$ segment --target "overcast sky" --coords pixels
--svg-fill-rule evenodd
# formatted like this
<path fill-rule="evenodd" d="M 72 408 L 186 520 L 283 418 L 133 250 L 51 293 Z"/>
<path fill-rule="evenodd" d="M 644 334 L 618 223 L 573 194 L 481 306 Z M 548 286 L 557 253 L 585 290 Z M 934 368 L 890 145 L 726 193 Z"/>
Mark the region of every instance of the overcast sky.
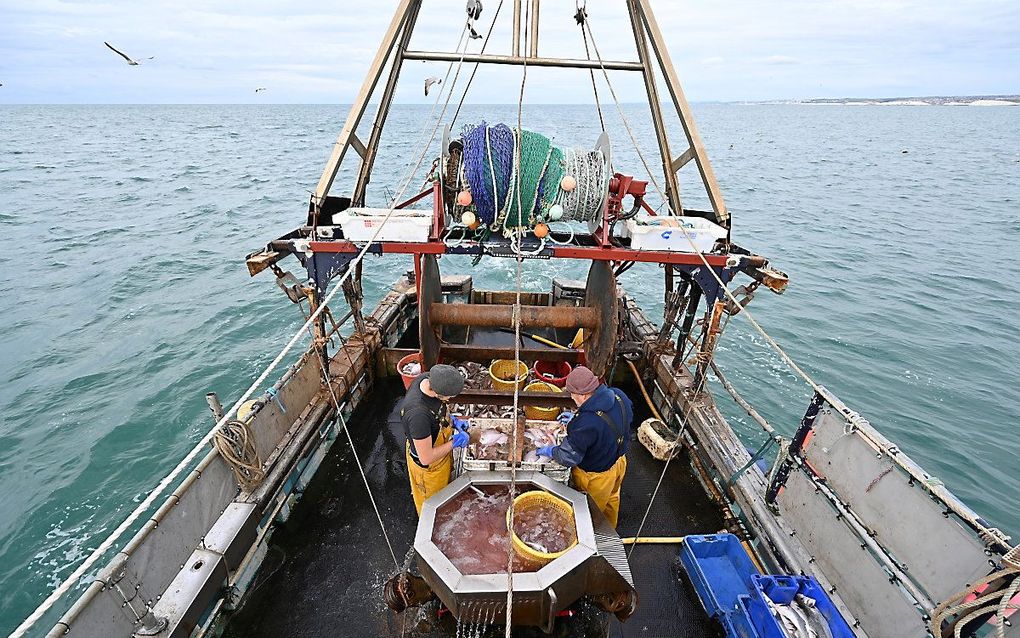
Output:
<path fill-rule="evenodd" d="M 339 0 L 335 2 L 114 0 L 0 0 L 0 103 L 349 103 L 354 97 L 396 5 L 396 0 Z M 1020 0 L 725 0 L 651 0 L 687 94 L 693 102 L 853 96 L 870 97 L 1020 93 Z M 464 0 L 425 0 L 411 48 L 454 50 L 463 24 Z M 623 0 L 588 0 L 592 31 L 604 58 L 633 59 L 634 52 Z M 541 54 L 584 57 L 580 31 L 573 21 L 574 0 L 544 0 L 539 41 Z M 575 72 L 531 69 L 526 99 L 540 103 L 591 101 L 590 79 Z M 516 102 L 520 69 L 489 66 L 476 82 L 468 102 Z M 404 102 L 424 102 L 423 80 L 430 75 L 443 75 L 446 65 L 407 62 L 397 98 Z M 488 52 L 508 53 L 512 0 L 506 0 Z M 644 101 L 640 86 L 614 74 L 624 101 Z M 157 57 L 133 68 L 103 46 L 104 39 L 134 58 Z M 480 30 L 487 29 L 499 0 L 485 0 Z"/>

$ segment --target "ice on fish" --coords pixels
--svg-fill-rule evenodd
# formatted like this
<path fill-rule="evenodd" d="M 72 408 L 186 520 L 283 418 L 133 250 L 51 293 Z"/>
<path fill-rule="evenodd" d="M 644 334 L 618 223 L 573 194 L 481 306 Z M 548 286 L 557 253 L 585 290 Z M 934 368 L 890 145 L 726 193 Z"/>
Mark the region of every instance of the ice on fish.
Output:
<path fill-rule="evenodd" d="M 404 365 L 401 371 L 403 375 L 404 374 L 408 376 L 416 376 L 420 374 L 422 369 L 421 364 L 418 362 L 413 361 Z"/>

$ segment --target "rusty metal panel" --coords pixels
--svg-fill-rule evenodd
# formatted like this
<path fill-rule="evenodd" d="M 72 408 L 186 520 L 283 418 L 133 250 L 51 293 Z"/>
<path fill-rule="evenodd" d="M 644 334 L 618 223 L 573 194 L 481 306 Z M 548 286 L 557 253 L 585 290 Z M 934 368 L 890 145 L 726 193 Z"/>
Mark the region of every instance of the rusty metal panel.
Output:
<path fill-rule="evenodd" d="M 932 499 L 919 483 L 910 480 L 890 458 L 881 452 L 848 424 L 843 414 L 824 404 L 813 426 L 813 435 L 807 442 L 804 455 L 811 467 L 825 479 L 829 487 L 855 512 L 877 541 L 891 553 L 916 583 L 935 601 L 940 601 L 958 591 L 966 584 L 990 572 L 993 566 L 983 544 L 974 533 L 943 514 L 944 508 Z"/>
<path fill-rule="evenodd" d="M 261 459 L 266 460 L 281 442 L 284 436 L 313 397 L 322 387 L 320 366 L 313 358 L 315 354 L 307 354 L 303 364 L 287 381 L 278 392 L 277 399 L 265 402 L 252 418 L 251 429 L 255 436 L 257 449 Z"/>
<path fill-rule="evenodd" d="M 794 471 L 778 499 L 781 515 L 796 532 L 796 536 L 811 554 L 814 562 L 836 589 L 838 595 L 860 622 L 870 638 L 924 638 L 929 634 L 922 616 L 902 589 L 890 581 L 890 575 L 863 546 L 858 537 L 837 514 L 824 495 L 817 493 L 810 479 L 800 471 Z"/>

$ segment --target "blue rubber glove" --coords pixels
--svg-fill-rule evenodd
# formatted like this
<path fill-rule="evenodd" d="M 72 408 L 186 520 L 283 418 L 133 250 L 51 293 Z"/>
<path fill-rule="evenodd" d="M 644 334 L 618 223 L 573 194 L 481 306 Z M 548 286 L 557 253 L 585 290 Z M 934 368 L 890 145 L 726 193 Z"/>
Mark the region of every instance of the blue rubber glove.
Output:
<path fill-rule="evenodd" d="M 463 448 L 467 446 L 470 440 L 469 435 L 465 432 L 458 430 L 454 432 L 452 439 L 454 449 L 455 448 Z"/>
<path fill-rule="evenodd" d="M 462 432 L 466 432 L 469 426 L 469 422 L 468 421 L 457 416 L 451 416 L 451 421 L 454 428 Z"/>
<path fill-rule="evenodd" d="M 544 446 L 537 449 L 536 452 L 539 456 L 543 456 L 552 459 L 553 457 L 553 449 L 557 446 L 548 445 L 550 446 Z"/>
<path fill-rule="evenodd" d="M 573 411 L 568 410 L 561 413 L 556 419 L 561 423 L 566 424 L 574 418 L 575 414 Z"/>

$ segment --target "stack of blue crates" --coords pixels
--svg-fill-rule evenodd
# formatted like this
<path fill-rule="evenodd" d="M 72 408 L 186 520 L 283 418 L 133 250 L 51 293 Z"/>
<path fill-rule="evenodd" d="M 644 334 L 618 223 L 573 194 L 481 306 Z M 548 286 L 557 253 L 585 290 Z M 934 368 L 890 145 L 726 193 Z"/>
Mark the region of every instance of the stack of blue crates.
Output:
<path fill-rule="evenodd" d="M 728 638 L 787 638 L 787 635 L 770 610 L 766 598 L 779 607 L 793 602 L 797 594 L 813 599 L 817 610 L 825 619 L 834 638 L 855 638 L 854 634 L 813 576 L 762 575 L 754 565 L 738 539 L 731 534 L 685 536 L 681 551 L 680 558 L 707 613 L 721 623 Z"/>

